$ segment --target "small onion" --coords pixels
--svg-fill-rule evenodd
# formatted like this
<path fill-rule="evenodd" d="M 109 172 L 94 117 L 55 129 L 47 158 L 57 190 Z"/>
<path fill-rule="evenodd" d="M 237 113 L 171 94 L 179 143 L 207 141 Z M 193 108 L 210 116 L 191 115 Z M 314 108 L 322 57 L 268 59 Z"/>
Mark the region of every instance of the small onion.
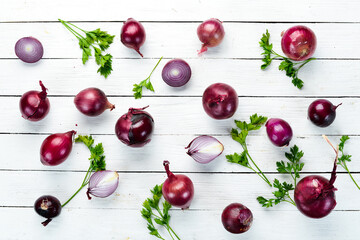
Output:
<path fill-rule="evenodd" d="M 233 203 L 229 205 L 223 210 L 222 217 L 222 222 L 225 229 L 231 233 L 236 234 L 244 233 L 245 232 L 249 230 L 252 224 L 253 218 L 252 211 L 242 204 L 238 203 Z"/>
<path fill-rule="evenodd" d="M 31 37 L 25 37 L 18 40 L 15 45 L 15 54 L 16 54 L 18 58 L 27 63 L 34 63 L 38 61 L 42 58 L 43 54 L 43 47 L 40 41 L 35 38 Z"/>
<path fill-rule="evenodd" d="M 216 158 L 223 152 L 224 148 L 223 144 L 220 142 L 215 138 L 211 136 L 206 135 L 202 135 L 202 136 L 197 137 L 193 140 L 190 143 L 185 149 L 189 149 L 188 150 L 187 154 L 193 158 L 196 161 L 200 163 L 205 164 L 210 162 Z"/>
<path fill-rule="evenodd" d="M 94 173 L 91 177 L 89 181 L 89 187 L 88 185 L 87 195 L 90 201 L 90 198 L 91 200 L 90 194 L 96 197 L 105 198 L 109 196 L 114 193 L 118 186 L 119 182 L 119 176 L 117 172 L 115 171 L 105 170 L 103 171 L 99 171 Z"/>
<path fill-rule="evenodd" d="M 141 52 L 140 53 L 140 48 L 144 43 L 146 39 L 146 35 L 145 30 L 142 24 L 134 19 L 133 18 L 129 18 L 123 25 L 121 29 L 121 42 L 127 47 L 135 50 L 142 58 L 143 56 Z"/>
<path fill-rule="evenodd" d="M 81 91 L 76 95 L 74 99 L 74 103 L 76 107 L 79 111 L 85 115 L 92 117 L 98 116 L 103 113 L 106 109 L 110 109 L 111 112 L 115 107 L 115 105 L 111 104 L 108 100 L 104 92 L 101 90 L 97 88 L 88 88 Z"/>
<path fill-rule="evenodd" d="M 73 137 L 76 133 L 76 131 L 68 131 L 70 132 L 63 133 L 59 133 L 53 134 L 47 137 L 43 142 L 40 149 L 40 159 L 42 164 L 44 165 L 51 166 L 55 166 L 60 164 L 65 161 L 71 152 L 72 151 Z"/>
<path fill-rule="evenodd" d="M 49 195 L 43 195 L 36 200 L 34 204 L 34 210 L 41 216 L 45 218 L 47 218 L 47 220 L 43 222 L 42 223 L 43 226 L 47 226 L 52 220 L 52 218 L 57 217 L 61 212 L 62 207 L 60 202 L 56 197 Z"/>
<path fill-rule="evenodd" d="M 201 50 L 198 51 L 199 55 L 200 54 L 204 52 L 207 51 L 208 47 L 214 47 L 219 45 L 222 41 L 224 37 L 225 33 L 224 28 L 221 21 L 218 19 L 212 18 L 205 21 L 198 26 L 197 30 L 197 34 L 199 39 L 203 44 Z"/>
<path fill-rule="evenodd" d="M 170 61 L 164 66 L 164 67 L 162 71 L 162 77 L 165 83 L 166 83 L 170 86 L 175 87 L 180 87 L 184 85 L 190 80 L 191 76 L 191 69 L 187 62 L 181 59 L 174 59 Z"/>
<path fill-rule="evenodd" d="M 271 118 L 265 123 L 267 134 L 268 136 L 270 141 L 275 145 L 279 147 L 288 146 L 293 136 L 292 128 L 291 127 L 288 122 L 282 119 L 276 118 Z"/>
<path fill-rule="evenodd" d="M 181 208 L 183 210 L 188 209 L 194 196 L 194 186 L 190 178 L 185 175 L 181 174 L 174 174 L 170 171 L 169 166 L 169 161 L 164 161 L 163 164 L 165 168 L 168 177 L 163 184 L 162 188 L 162 192 L 165 199 L 168 202 L 173 206 Z"/>
<path fill-rule="evenodd" d="M 34 91 L 36 90 L 29 91 L 23 94 L 20 100 L 19 106 L 23 118 L 28 120 L 31 121 L 39 121 L 46 117 L 50 109 L 50 103 L 48 98 L 47 97 L 46 87 L 43 85 L 42 81 L 38 81 L 42 89 L 42 91 Z"/>

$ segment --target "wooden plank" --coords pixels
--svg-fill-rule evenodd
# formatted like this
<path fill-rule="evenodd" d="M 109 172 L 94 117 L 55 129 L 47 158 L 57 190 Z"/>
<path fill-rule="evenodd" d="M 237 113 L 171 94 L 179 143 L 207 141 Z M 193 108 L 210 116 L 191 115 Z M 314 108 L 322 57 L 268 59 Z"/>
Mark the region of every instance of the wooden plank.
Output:
<path fill-rule="evenodd" d="M 268 212 L 280 211 L 297 212 L 298 210 L 292 205 L 287 203 L 283 203 L 266 211 L 261 206 L 256 199 L 258 196 L 271 197 L 272 189 L 255 174 L 211 174 L 207 173 L 201 174 L 185 173 L 193 181 L 195 192 L 194 198 L 190 207 L 193 210 L 221 210 L 228 204 L 234 201 L 239 201 L 243 203 L 253 210 Z M 11 178 L 11 183 L 2 187 L 3 192 L 7 192 L 2 196 L 1 205 L 9 207 L 26 206 L 32 206 L 37 198 L 43 195 L 54 195 L 62 202 L 66 201 L 79 187 L 86 173 L 72 172 L 27 172 L 1 171 L 0 178 L 2 182 L 7 181 Z M 119 186 L 114 195 L 108 198 L 93 198 L 90 202 L 87 198 L 85 189 L 67 205 L 67 208 L 79 208 L 85 210 L 95 208 L 106 208 L 140 210 L 142 204 L 145 199 L 150 196 L 150 189 L 156 185 L 164 182 L 166 178 L 166 173 L 120 173 L 119 182 Z M 344 174 L 340 174 L 336 180 L 335 185 L 338 190 L 336 194 L 337 205 L 335 210 L 360 210 L 358 202 L 353 200 L 360 198 L 360 192 L 351 181 L 349 177 Z M 290 176 L 281 176 L 278 174 L 267 174 L 269 179 L 277 178 L 281 181 L 292 181 Z M 329 179 L 329 174 L 320 174 Z M 359 179 L 360 174 L 355 174 L 355 178 Z"/>
<path fill-rule="evenodd" d="M 299 76 L 306 83 L 300 92 L 291 82 L 291 79 L 277 69 L 280 61 L 274 61 L 268 70 L 264 71 L 260 70 L 261 61 L 222 59 L 186 59 L 192 69 L 192 77 L 189 83 L 181 88 L 173 88 L 164 83 L 161 76 L 162 68 L 169 60 L 164 58 L 151 78 L 156 92 L 143 91 L 143 96 L 202 96 L 206 87 L 215 82 L 225 82 L 234 87 L 239 96 L 360 96 L 358 91 L 360 71 L 359 65 L 360 61 L 346 60 L 339 61 L 335 60 L 320 60 L 312 62 L 301 70 Z M 42 60 L 36 67 L 26 65 L 17 60 L 2 60 L 0 62 L 0 76 L 3 80 L 0 84 L 0 95 L 20 95 L 32 89 L 39 89 L 38 80 L 42 79 L 48 90 L 49 95 L 75 95 L 83 89 L 91 86 L 103 89 L 106 94 L 114 96 L 132 96 L 133 83 L 137 83 L 146 78 L 156 64 L 157 59 L 114 59 L 113 64 L 114 71 L 106 80 L 97 73 L 98 67 L 93 60 L 83 66 L 80 59 L 72 59 L 68 60 L 62 59 L 53 60 L 47 59 Z"/>
<path fill-rule="evenodd" d="M 298 21 L 321 22 L 325 21 L 336 22 L 347 22 L 360 21 L 357 11 L 360 7 L 359 1 L 355 0 L 350 0 L 345 3 L 340 1 L 332 0 L 327 1 L 325 5 L 323 1 L 317 0 L 313 1 L 309 0 L 285 2 L 280 0 L 275 0 L 270 2 L 266 0 L 253 1 L 249 0 L 235 1 L 237 0 L 225 0 L 220 3 L 214 0 L 198 1 L 185 0 L 180 2 L 161 0 L 155 3 L 139 1 L 129 4 L 125 1 L 120 1 L 110 0 L 105 3 L 93 5 L 84 0 L 73 1 L 65 0 L 59 4 L 58 2 L 42 0 L 33 0 L 19 1 L 3 0 L 0 12 L 0 21 L 55 21 L 59 17 L 72 20 L 87 21 L 90 19 L 94 21 L 104 20 L 109 21 L 120 21 L 132 17 L 140 20 L 157 21 L 202 21 L 211 17 L 216 17 L 222 20 L 231 21 Z"/>
<path fill-rule="evenodd" d="M 147 39 L 141 50 L 145 58 L 159 58 L 162 56 L 169 58 L 261 58 L 261 49 L 258 44 L 262 35 L 268 28 L 271 35 L 271 40 L 274 45 L 274 50 L 281 53 L 280 36 L 282 31 L 296 24 L 292 23 L 276 24 L 242 23 L 224 23 L 226 35 L 222 43 L 218 47 L 212 48 L 200 57 L 196 54 L 201 45 L 196 33 L 196 30 L 199 23 L 156 23 L 150 22 L 144 24 L 147 34 Z M 78 44 L 78 40 L 59 22 L 52 23 L 1 23 L 0 37 L 2 41 L 0 48 L 1 58 L 16 58 L 14 51 L 14 46 L 17 40 L 26 36 L 32 36 L 38 38 L 42 43 L 44 47 L 44 58 L 81 58 L 82 54 Z M 357 38 L 348 36 L 360 36 L 360 31 L 359 24 L 311 24 L 307 24 L 316 34 L 318 41 L 318 45 L 314 57 L 344 59 L 352 58 L 359 59 L 360 49 L 352 47 L 357 44 Z M 105 30 L 112 34 L 116 35 L 114 42 L 109 50 L 115 58 L 135 58 L 139 59 L 140 57 L 134 50 L 126 48 L 120 41 L 119 36 L 122 22 L 115 23 L 101 22 L 99 23 L 77 23 L 78 26 L 89 31 L 98 28 Z M 40 62 L 34 66 L 42 64 Z"/>
<path fill-rule="evenodd" d="M 15 208 L 0 208 L 0 214 L 5 217 L 0 218 L 0 224 L 7 230 L 2 233 L 2 237 L 9 239 L 42 239 L 46 234 L 46 239 L 76 239 L 80 237 L 86 239 L 105 239 L 134 240 L 138 239 L 147 240 L 157 239 L 148 234 L 145 221 L 137 210 L 103 209 L 66 209 L 45 228 L 39 223 L 44 220 L 31 209 Z M 253 210 L 254 220 L 251 229 L 246 233 L 241 235 L 241 239 L 248 240 L 265 238 L 270 240 L 283 239 L 289 236 L 293 238 L 320 239 L 335 240 L 342 239 L 357 240 L 360 230 L 354 226 L 356 221 L 360 216 L 360 212 L 353 212 L 335 211 L 322 220 L 306 218 L 297 212 L 280 211 L 276 212 L 258 211 Z M 181 239 L 233 240 L 239 239 L 239 235 L 227 233 L 221 223 L 221 210 L 212 211 L 171 211 L 171 219 L 170 224 Z M 169 239 L 168 235 L 161 231 L 161 233 Z M 21 220 L 21 228 L 18 227 Z M 88 230 L 92 228 L 97 230 Z"/>
<path fill-rule="evenodd" d="M 248 120 L 250 115 L 256 113 L 271 117 L 277 117 L 282 118 L 289 122 L 293 129 L 294 136 L 321 135 L 321 134 L 350 135 L 359 135 L 360 129 L 355 125 L 354 120 L 360 117 L 360 102 L 355 98 L 349 98 L 339 99 L 327 98 L 335 104 L 344 103 L 337 111 L 337 118 L 333 124 L 327 128 L 319 128 L 312 124 L 307 118 L 307 111 L 309 104 L 315 99 L 311 98 L 240 98 L 238 109 L 233 118 L 225 120 L 216 120 L 207 116 L 202 106 L 202 99 L 199 97 L 186 97 L 178 98 L 168 97 L 160 98 L 154 97 L 137 100 L 133 98 L 123 97 L 112 97 L 108 100 L 117 106 L 112 112 L 108 111 L 98 117 L 93 118 L 82 115 L 74 106 L 72 97 L 50 97 L 51 109 L 48 115 L 44 120 L 37 122 L 26 121 L 22 118 L 18 110 L 18 104 L 19 98 L 9 97 L 0 97 L 0 101 L 2 105 L 1 117 L 3 122 L 0 127 L 0 133 L 51 133 L 68 131 L 72 129 L 77 131 L 81 134 L 114 134 L 114 127 L 116 122 L 121 115 L 128 111 L 128 107 L 141 107 L 149 105 L 148 111 L 153 117 L 155 121 L 155 134 L 166 134 L 164 135 L 182 134 L 228 134 L 233 126 L 233 119 Z M 265 134 L 265 130 L 261 130 L 258 134 Z"/>
<path fill-rule="evenodd" d="M 118 141 L 114 135 L 96 135 L 94 138 L 96 143 L 102 142 L 107 160 L 107 165 L 109 169 L 120 171 L 143 171 L 148 172 L 153 171 L 164 172 L 162 161 L 168 159 L 171 163 L 171 168 L 176 171 L 189 172 L 217 172 L 252 172 L 246 168 L 233 164 L 227 162 L 225 155 L 243 151 L 241 147 L 237 142 L 232 140 L 230 136 L 216 136 L 217 139 L 225 145 L 224 153 L 212 162 L 204 165 L 196 162 L 186 154 L 185 148 L 195 135 L 154 135 L 151 144 L 141 149 L 130 148 Z M 7 149 L 3 153 L 3 160 L 0 169 L 5 170 L 72 171 L 84 171 L 89 167 L 88 158 L 90 153 L 86 147 L 82 144 L 74 144 L 72 152 L 69 157 L 63 164 L 53 167 L 44 166 L 40 163 L 39 150 L 42 142 L 46 136 L 44 135 L 32 135 L 13 134 L 9 135 L 0 135 L 0 142 L 3 149 Z M 319 136 L 313 136 L 309 137 L 297 137 L 292 140 L 291 145 L 296 144 L 305 154 L 302 160 L 305 164 L 303 172 L 331 172 L 334 157 L 334 153 L 328 144 Z M 289 152 L 289 147 L 281 148 L 274 147 L 264 135 L 251 135 L 248 139 L 248 148 L 251 155 L 263 172 L 277 172 L 276 167 L 276 161 L 285 160 L 284 152 Z M 360 172 L 360 163 L 355 160 L 359 157 L 358 150 L 360 143 L 360 137 L 356 136 L 351 138 L 346 144 L 345 149 L 345 153 L 353 155 L 353 161 L 347 165 L 352 172 Z M 328 136 L 334 144 L 338 144 L 340 136 Z M 19 146 L 24 154 L 13 154 L 19 151 Z M 337 172 L 346 172 L 343 168 L 339 167 Z"/>

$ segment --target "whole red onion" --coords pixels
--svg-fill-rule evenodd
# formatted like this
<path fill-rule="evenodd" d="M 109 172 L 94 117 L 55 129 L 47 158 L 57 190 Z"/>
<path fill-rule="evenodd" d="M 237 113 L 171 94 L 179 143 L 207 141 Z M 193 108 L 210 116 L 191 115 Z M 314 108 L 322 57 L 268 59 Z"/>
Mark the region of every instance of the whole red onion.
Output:
<path fill-rule="evenodd" d="M 146 35 L 145 30 L 142 24 L 132 18 L 129 18 L 123 25 L 121 31 L 121 41 L 126 47 L 134 49 L 135 51 L 139 53 L 142 58 L 143 56 L 140 51 L 140 48 L 144 43 L 146 39 Z"/>
<path fill-rule="evenodd" d="M 305 177 L 299 181 L 295 188 L 294 195 L 294 199 L 297 207 L 300 212 L 309 217 L 314 218 L 321 218 L 326 216 L 336 207 L 335 193 L 333 193 L 337 190 L 333 185 L 336 179 L 336 173 L 338 157 L 339 148 L 335 149 L 325 135 L 324 137 L 333 148 L 336 153 L 336 156 L 330 180 L 318 175 L 312 175 Z"/>
<path fill-rule="evenodd" d="M 300 26 L 295 26 L 290 28 L 283 33 L 281 42 L 282 50 L 287 57 L 293 60 L 298 61 L 303 61 L 309 59 L 314 53 L 316 48 L 317 42 L 316 36 L 312 30 L 308 27 L 299 25 Z"/>
<path fill-rule="evenodd" d="M 272 118 L 267 121 L 265 125 L 266 127 L 267 134 L 271 142 L 275 145 L 279 147 L 287 146 L 291 140 L 293 135 L 293 134 L 292 130 L 289 124 L 285 121 L 281 119 L 277 118 Z"/>
<path fill-rule="evenodd" d="M 322 127 L 326 127 L 332 124 L 335 119 L 336 115 L 336 111 L 337 107 L 341 105 L 342 104 L 340 104 L 336 106 L 334 105 L 329 101 L 325 99 L 318 99 L 313 102 L 309 105 L 308 112 L 308 117 L 311 121 L 313 123 L 317 126 Z"/>
<path fill-rule="evenodd" d="M 197 30 L 197 34 L 199 39 L 203 44 L 201 50 L 197 52 L 200 54 L 206 51 L 208 47 L 214 47 L 219 45 L 222 41 L 224 37 L 225 33 L 224 28 L 221 21 L 218 19 L 212 18 L 205 21 L 198 26 Z"/>
<path fill-rule="evenodd" d="M 212 18 L 205 21 L 198 26 L 197 30 L 197 34 L 199 39 L 203 44 L 201 50 L 197 52 L 200 54 L 206 51 L 208 47 L 214 47 L 219 45 L 222 41 L 224 37 L 225 33 L 224 28 L 221 21 L 218 19 Z"/>
<path fill-rule="evenodd" d="M 79 111 L 88 116 L 97 116 L 101 114 L 107 109 L 113 110 L 115 107 L 115 105 L 111 104 L 108 100 L 104 92 L 101 90 L 97 88 L 88 88 L 81 91 L 75 96 L 74 101 L 76 107 Z"/>
<path fill-rule="evenodd" d="M 38 121 L 43 119 L 48 113 L 50 109 L 50 103 L 47 97 L 46 87 L 42 84 L 42 81 L 38 81 L 42 89 L 42 91 L 29 91 L 23 94 L 20 100 L 19 106 L 23 118 L 32 121 Z"/>
<path fill-rule="evenodd" d="M 127 145 L 131 147 L 141 147 L 150 142 L 154 126 L 154 121 L 150 114 L 143 110 L 149 106 L 142 108 L 130 108 L 127 113 L 121 116 L 118 120 L 115 126 L 115 132 L 120 141 Z"/>
<path fill-rule="evenodd" d="M 215 119 L 226 119 L 232 117 L 236 111 L 238 106 L 238 96 L 235 90 L 230 86 L 226 84 L 222 83 L 216 83 L 211 85 L 204 91 L 202 99 L 203 106 L 206 113 L 211 117 Z"/>
<path fill-rule="evenodd" d="M 40 158 L 41 162 L 43 165 L 54 166 L 58 165 L 65 161 L 69 155 L 72 149 L 73 140 L 73 136 L 77 133 L 74 131 L 68 131 L 70 132 L 53 134 L 47 137 L 43 142 L 40 149 Z"/>
<path fill-rule="evenodd" d="M 48 219 L 46 221 L 42 222 L 42 225 L 45 226 L 52 221 L 52 218 L 56 217 L 61 214 L 62 207 L 60 202 L 56 197 L 49 195 L 43 195 L 36 200 L 34 204 L 34 210 L 41 216 Z"/>
<path fill-rule="evenodd" d="M 252 212 L 245 206 L 239 203 L 233 203 L 229 205 L 223 210 L 222 217 L 222 222 L 225 229 L 230 232 L 236 234 L 243 233 L 249 230 L 252 224 L 253 218 Z"/>
<path fill-rule="evenodd" d="M 168 202 L 173 206 L 178 207 L 182 209 L 188 209 L 190 205 L 194 195 L 194 187 L 191 179 L 184 175 L 180 174 L 174 175 L 169 169 L 169 161 L 164 161 L 163 164 L 167 173 L 168 178 L 164 181 L 162 188 L 162 192 L 165 199 Z"/>

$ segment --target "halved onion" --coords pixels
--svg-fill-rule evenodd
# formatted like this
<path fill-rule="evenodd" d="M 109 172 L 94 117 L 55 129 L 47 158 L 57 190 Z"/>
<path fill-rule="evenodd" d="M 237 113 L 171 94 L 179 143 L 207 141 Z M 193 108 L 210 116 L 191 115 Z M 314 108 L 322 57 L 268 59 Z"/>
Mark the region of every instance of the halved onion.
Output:
<path fill-rule="evenodd" d="M 190 80 L 191 76 L 191 69 L 188 63 L 181 59 L 174 59 L 170 61 L 164 66 L 164 67 L 162 71 L 162 77 L 165 83 L 166 83 L 170 86 L 175 87 L 180 87 L 184 85 Z"/>
<path fill-rule="evenodd" d="M 27 63 L 34 63 L 38 61 L 42 58 L 43 54 L 43 47 L 40 41 L 35 38 L 31 37 L 25 37 L 20 39 L 16 42 L 15 49 L 15 54 L 16 54 L 18 58 Z"/>

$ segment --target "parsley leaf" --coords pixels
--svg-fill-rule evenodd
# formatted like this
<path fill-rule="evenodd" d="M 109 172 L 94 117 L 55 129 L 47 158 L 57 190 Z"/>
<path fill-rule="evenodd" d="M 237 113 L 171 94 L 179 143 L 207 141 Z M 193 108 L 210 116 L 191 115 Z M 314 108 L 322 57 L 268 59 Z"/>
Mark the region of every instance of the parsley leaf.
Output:
<path fill-rule="evenodd" d="M 270 182 L 265 175 L 256 164 L 251 157 L 248 151 L 246 141 L 249 132 L 255 130 L 259 130 L 263 124 L 265 124 L 267 120 L 267 117 L 259 116 L 255 113 L 250 118 L 250 122 L 234 120 L 237 128 L 232 128 L 231 132 L 231 136 L 233 140 L 239 142 L 243 149 L 243 151 L 239 156 L 238 152 L 231 155 L 226 155 L 227 160 L 231 163 L 235 163 L 250 169 L 256 173 L 268 184 L 272 186 Z M 250 159 L 252 164 L 250 164 L 249 159 Z"/>
<path fill-rule="evenodd" d="M 154 222 L 159 225 L 164 227 L 168 232 L 173 240 L 173 235 L 179 240 L 181 240 L 174 231 L 169 225 L 170 217 L 169 211 L 172 207 L 170 203 L 165 200 L 163 202 L 161 201 L 162 197 L 162 185 L 157 185 L 152 189 L 150 190 L 152 194 L 152 198 L 147 198 L 143 203 L 141 213 L 142 217 L 147 221 L 147 227 L 149 231 L 150 235 L 152 235 L 160 239 L 165 240 L 160 234 L 157 228 L 155 227 Z M 162 211 L 160 208 L 160 202 L 162 202 Z M 154 213 L 155 210 L 158 213 Z"/>
<path fill-rule="evenodd" d="M 99 28 L 95 30 L 91 31 L 86 31 L 80 28 L 69 22 L 58 19 L 79 41 L 79 45 L 82 50 L 82 61 L 84 65 L 92 55 L 91 50 L 91 46 L 94 50 L 96 63 L 100 66 L 97 72 L 106 78 L 111 74 L 112 70 L 112 55 L 108 54 L 103 54 L 104 51 L 108 49 L 113 42 L 115 35 L 110 35 L 105 31 L 101 31 Z M 81 35 L 75 28 L 79 30 L 85 34 L 85 36 Z M 74 28 L 70 27 L 73 26 Z"/>
<path fill-rule="evenodd" d="M 277 53 L 273 50 L 273 44 L 270 44 L 270 35 L 267 29 L 266 33 L 262 35 L 260 42 L 259 41 L 260 47 L 265 51 L 261 54 L 264 56 L 262 60 L 265 63 L 261 65 L 261 69 L 264 70 L 271 64 L 272 60 L 276 58 L 279 58 L 284 61 L 282 61 L 279 66 L 279 70 L 281 71 L 285 71 L 286 75 L 287 76 L 291 78 L 292 78 L 292 82 L 294 86 L 301 90 L 304 84 L 303 81 L 299 78 L 298 77 L 298 73 L 301 68 L 310 61 L 315 60 L 315 58 L 310 58 L 306 60 L 298 62 L 299 61 L 294 61 L 288 58 Z M 274 57 L 271 56 L 274 55 Z"/>
<path fill-rule="evenodd" d="M 160 62 L 161 61 L 163 57 L 161 57 L 153 69 L 148 77 L 144 80 L 142 80 L 139 84 L 135 84 L 132 86 L 134 86 L 133 90 L 135 99 L 138 99 L 142 97 L 142 93 L 143 87 L 144 87 L 149 90 L 153 92 L 154 92 L 154 89 L 152 83 L 150 82 L 150 78 L 152 74 L 157 67 Z"/>
<path fill-rule="evenodd" d="M 299 172 L 303 169 L 304 163 L 300 163 L 300 160 L 304 155 L 303 151 L 299 151 L 299 148 L 295 145 L 290 148 L 290 153 L 285 152 L 285 157 L 290 161 L 288 162 L 280 161 L 276 163 L 277 167 L 277 171 L 280 173 L 285 173 L 290 174 L 294 181 L 294 184 L 290 184 L 286 182 L 281 183 L 278 179 L 275 179 L 272 186 L 278 190 L 272 192 L 275 198 L 270 198 L 268 199 L 261 196 L 257 197 L 258 202 L 264 207 L 268 208 L 278 204 L 281 202 L 288 202 L 294 205 L 296 204 L 291 197 L 288 191 L 294 190 L 294 186 L 296 186 L 296 179 L 300 178 Z"/>
<path fill-rule="evenodd" d="M 280 182 L 278 179 L 275 179 L 273 185 L 273 187 L 277 189 L 277 191 L 274 191 L 273 194 L 276 197 L 274 198 L 267 199 L 261 196 L 260 195 L 257 199 L 260 204 L 264 207 L 268 208 L 278 204 L 281 202 L 288 202 L 294 204 L 289 194 L 289 191 L 294 190 L 294 188 L 292 184 L 289 184 L 285 182 L 281 183 Z"/>
<path fill-rule="evenodd" d="M 106 169 L 106 165 L 103 147 L 101 142 L 94 147 L 93 148 L 94 141 L 92 137 L 93 136 L 85 136 L 79 135 L 75 140 L 76 143 L 82 142 L 87 146 L 90 151 L 91 154 L 89 159 L 90 161 L 90 167 L 94 172 L 104 170 Z"/>
<path fill-rule="evenodd" d="M 347 162 L 350 162 L 352 156 L 350 155 L 346 155 L 344 152 L 344 147 L 346 142 L 350 139 L 349 136 L 345 135 L 341 137 L 339 145 L 339 150 L 341 153 L 341 157 L 338 158 L 338 160 L 337 164 L 343 167 L 348 173 L 350 177 L 358 189 L 360 190 L 360 186 L 359 185 L 355 180 L 352 175 L 349 169 L 348 170 Z"/>

